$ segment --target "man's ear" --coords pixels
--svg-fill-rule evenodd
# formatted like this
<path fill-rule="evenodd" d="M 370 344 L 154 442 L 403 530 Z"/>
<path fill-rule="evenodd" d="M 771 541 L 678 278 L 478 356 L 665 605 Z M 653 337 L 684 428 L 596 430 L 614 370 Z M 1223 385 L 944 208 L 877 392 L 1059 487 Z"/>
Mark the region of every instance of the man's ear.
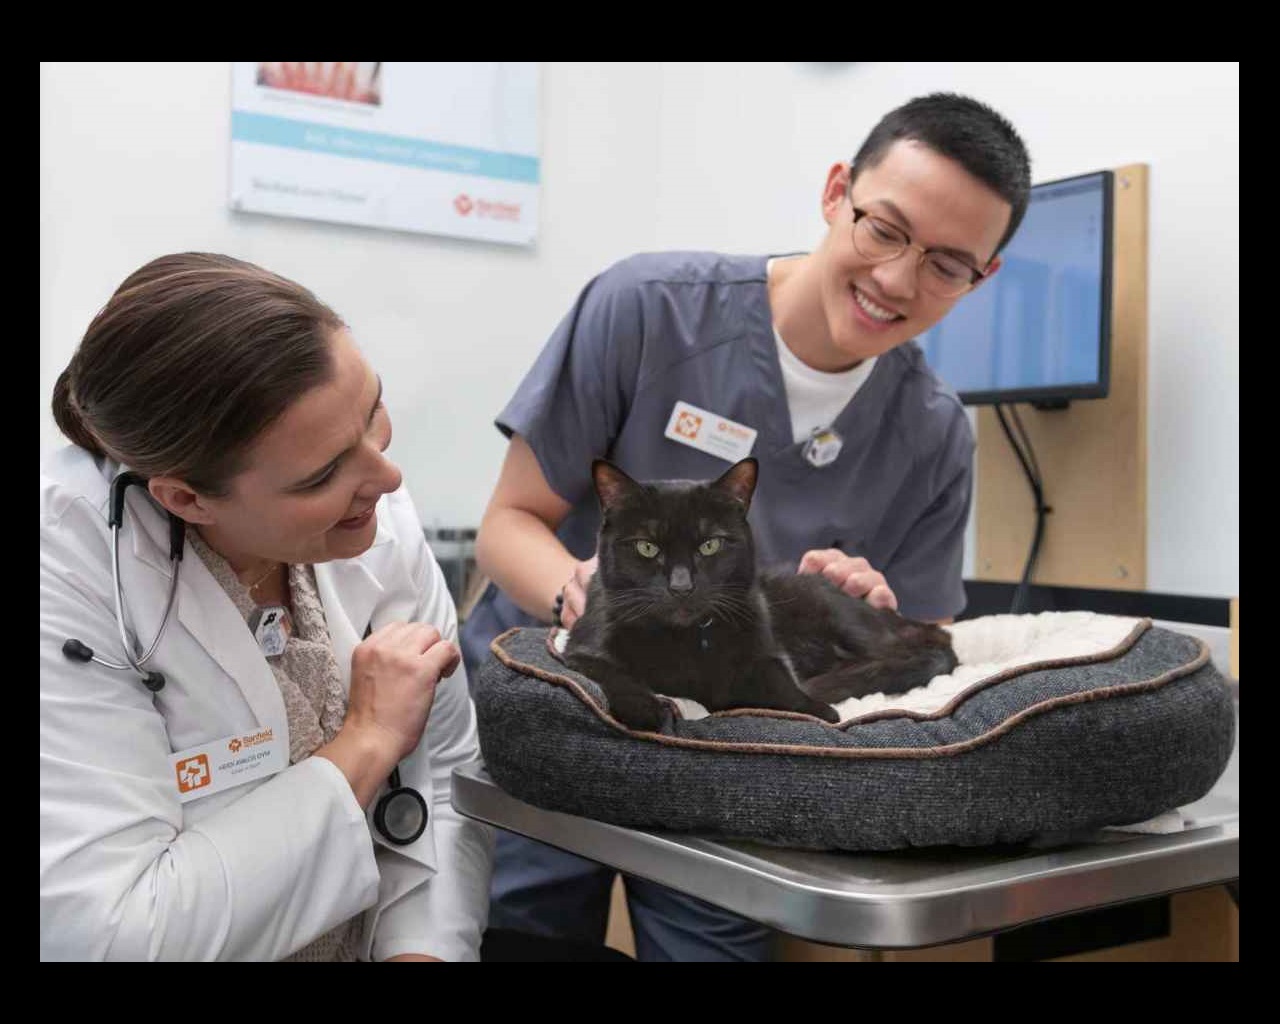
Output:
<path fill-rule="evenodd" d="M 989 265 L 986 273 L 974 286 L 970 291 L 976 291 L 977 288 L 993 277 L 1003 264 L 1001 257 L 997 256 L 992 259 Z"/>
<path fill-rule="evenodd" d="M 828 172 L 822 195 L 821 205 L 824 222 L 831 225 L 839 214 L 839 209 L 847 194 L 850 172 L 850 164 L 839 162 L 832 165 Z"/>
<path fill-rule="evenodd" d="M 604 459 L 595 459 L 592 465 L 592 473 L 596 491 L 602 510 L 606 512 L 615 508 L 622 502 L 642 487 L 614 464 Z"/>
<path fill-rule="evenodd" d="M 205 497 L 185 482 L 175 477 L 162 476 L 149 478 L 148 490 L 152 497 L 168 511 L 189 523 L 200 525 L 210 525 L 214 523 L 215 518 Z"/>
<path fill-rule="evenodd" d="M 712 484 L 712 488 L 721 491 L 742 504 L 745 512 L 749 508 L 758 478 L 758 461 L 754 458 L 748 457 L 735 464 Z"/>

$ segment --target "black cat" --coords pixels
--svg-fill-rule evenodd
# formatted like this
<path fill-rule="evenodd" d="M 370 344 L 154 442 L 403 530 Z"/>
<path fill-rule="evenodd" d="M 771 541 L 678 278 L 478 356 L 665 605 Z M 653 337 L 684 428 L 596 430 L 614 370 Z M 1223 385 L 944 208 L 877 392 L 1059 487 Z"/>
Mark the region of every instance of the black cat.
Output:
<path fill-rule="evenodd" d="M 821 575 L 756 571 L 754 544 L 746 513 L 758 479 L 756 459 L 742 459 L 714 482 L 672 481 L 638 482 L 604 459 L 593 462 L 593 476 L 601 507 L 598 568 L 589 585 L 586 609 L 569 634 L 564 653 L 566 664 L 600 684 L 616 719 L 633 728 L 654 730 L 662 723 L 662 708 L 654 693 L 691 698 L 712 711 L 741 707 L 780 709 L 838 721 L 831 703 L 876 692 L 901 693 L 953 669 L 957 664 L 948 633 L 936 625 L 917 622 L 845 594 Z"/>

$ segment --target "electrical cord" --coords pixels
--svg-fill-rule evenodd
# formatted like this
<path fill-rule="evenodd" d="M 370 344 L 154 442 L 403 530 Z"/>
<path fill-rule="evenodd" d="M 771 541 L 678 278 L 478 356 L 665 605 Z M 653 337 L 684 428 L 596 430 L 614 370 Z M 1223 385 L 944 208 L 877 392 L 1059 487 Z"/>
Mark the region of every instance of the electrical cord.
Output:
<path fill-rule="evenodd" d="M 1034 451 L 1017 409 L 1016 405 L 1010 405 L 1008 411 L 1016 432 L 1033 471 L 1036 481 L 1042 485 L 1043 480 L 1038 462 L 1035 457 Z"/>
<path fill-rule="evenodd" d="M 1009 406 L 1009 412 L 1014 424 L 1013 430 L 1006 419 L 1004 406 L 998 403 L 993 406 L 999 423 L 1022 467 L 1031 488 L 1036 512 L 1036 520 L 1033 538 L 1021 580 L 1015 594 L 1010 610 L 1012 614 L 1020 614 L 1026 611 L 1030 584 L 1038 557 L 1044 530 L 1045 518 L 1053 509 L 1044 503 L 1042 478 L 1029 437 L 1014 407 Z M 1017 439 L 1014 435 L 1014 428 L 1018 435 Z"/>

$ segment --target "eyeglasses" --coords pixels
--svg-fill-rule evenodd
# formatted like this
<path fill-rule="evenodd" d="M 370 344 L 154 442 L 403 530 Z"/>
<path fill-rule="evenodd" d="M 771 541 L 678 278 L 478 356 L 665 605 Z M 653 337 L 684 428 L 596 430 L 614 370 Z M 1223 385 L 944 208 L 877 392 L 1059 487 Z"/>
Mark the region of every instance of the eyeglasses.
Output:
<path fill-rule="evenodd" d="M 957 296 L 973 287 L 987 275 L 954 255 L 940 250 L 926 249 L 913 243 L 908 235 L 895 225 L 850 204 L 853 216 L 852 236 L 855 249 L 864 257 L 873 262 L 888 262 L 897 258 L 909 249 L 917 249 L 920 254 L 918 263 L 920 285 L 936 297 L 949 298 Z"/>

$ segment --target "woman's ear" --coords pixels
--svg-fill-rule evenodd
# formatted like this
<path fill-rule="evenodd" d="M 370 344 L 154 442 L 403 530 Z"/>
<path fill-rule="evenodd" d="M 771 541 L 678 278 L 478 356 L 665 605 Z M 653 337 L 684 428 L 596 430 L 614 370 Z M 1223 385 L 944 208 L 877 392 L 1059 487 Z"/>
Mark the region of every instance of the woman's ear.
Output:
<path fill-rule="evenodd" d="M 189 523 L 200 525 L 211 525 L 214 521 L 214 517 L 205 498 L 187 483 L 175 477 L 160 476 L 148 479 L 148 490 L 152 497 L 168 511 Z"/>

